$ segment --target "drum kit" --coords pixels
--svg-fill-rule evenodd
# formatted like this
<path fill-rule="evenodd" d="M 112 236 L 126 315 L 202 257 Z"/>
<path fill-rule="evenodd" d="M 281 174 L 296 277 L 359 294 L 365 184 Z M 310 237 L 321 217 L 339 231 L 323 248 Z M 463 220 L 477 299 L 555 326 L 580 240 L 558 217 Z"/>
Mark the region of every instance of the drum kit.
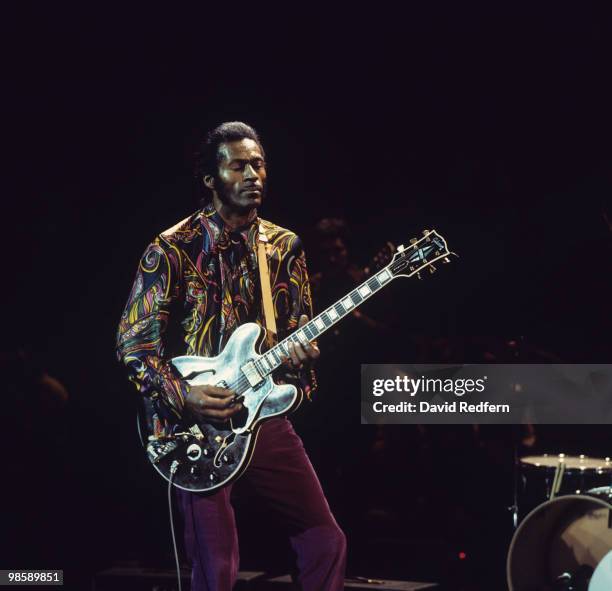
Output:
<path fill-rule="evenodd" d="M 510 591 L 612 591 L 612 458 L 597 458 L 559 454 L 522 457 L 517 463 L 525 488 L 530 490 L 531 498 L 544 497 L 544 501 L 534 508 L 518 524 L 518 495 L 515 494 L 514 516 L 516 529 L 510 545 L 507 560 L 507 580 Z"/>

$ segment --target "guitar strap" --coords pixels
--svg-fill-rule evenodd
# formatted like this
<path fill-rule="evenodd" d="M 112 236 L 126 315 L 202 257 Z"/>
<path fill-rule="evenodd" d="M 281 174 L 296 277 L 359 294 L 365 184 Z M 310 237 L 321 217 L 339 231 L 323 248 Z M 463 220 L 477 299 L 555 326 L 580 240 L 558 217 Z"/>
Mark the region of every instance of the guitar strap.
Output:
<path fill-rule="evenodd" d="M 267 260 L 266 247 L 268 240 L 264 232 L 261 224 L 259 225 L 258 246 L 258 261 L 262 298 L 267 343 L 269 348 L 273 347 L 276 343 L 277 333 L 276 321 L 272 297 L 269 270 Z"/>

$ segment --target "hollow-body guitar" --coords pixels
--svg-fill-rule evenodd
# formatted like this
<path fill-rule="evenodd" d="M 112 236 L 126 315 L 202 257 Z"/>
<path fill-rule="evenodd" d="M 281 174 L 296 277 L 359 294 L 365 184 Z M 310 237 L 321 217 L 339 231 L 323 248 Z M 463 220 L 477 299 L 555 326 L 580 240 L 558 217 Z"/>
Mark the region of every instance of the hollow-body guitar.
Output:
<path fill-rule="evenodd" d="M 302 401 L 298 388 L 290 384 L 276 384 L 272 377 L 273 372 L 281 366 L 283 358 L 288 356 L 289 342 L 302 343 L 313 341 L 397 277 L 420 277 L 420 272 L 426 269 L 433 273 L 437 261 L 449 262 L 451 254 L 443 237 L 434 230 L 425 230 L 421 239 L 412 239 L 409 246 L 399 246 L 390 263 L 325 310 L 273 347 L 262 353 L 259 348 L 265 339 L 265 329 L 254 323 L 243 324 L 233 332 L 222 352 L 217 357 L 185 356 L 174 357 L 171 362 L 183 379 L 192 385 L 214 385 L 234 390 L 242 403 L 243 410 L 226 422 L 217 422 L 185 416 L 169 436 L 157 437 L 150 430 L 152 408 L 151 401 L 145 400 L 144 410 L 139 414 L 139 430 L 150 462 L 161 475 L 178 487 L 186 490 L 211 493 L 235 480 L 247 467 L 255 446 L 259 427 L 267 419 L 288 414 Z"/>

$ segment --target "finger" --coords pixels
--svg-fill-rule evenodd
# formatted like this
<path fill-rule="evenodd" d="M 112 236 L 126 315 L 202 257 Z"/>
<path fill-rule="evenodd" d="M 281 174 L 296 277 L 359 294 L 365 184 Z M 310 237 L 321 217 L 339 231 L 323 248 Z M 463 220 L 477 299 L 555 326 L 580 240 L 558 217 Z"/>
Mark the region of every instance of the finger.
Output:
<path fill-rule="evenodd" d="M 226 415 L 228 417 L 234 416 L 243 410 L 243 405 L 239 403 L 238 404 L 234 404 L 223 411 Z"/>
<path fill-rule="evenodd" d="M 298 327 L 301 327 L 308 323 L 308 317 L 306 314 L 302 314 L 304 315 L 301 315 L 298 323 Z"/>
<path fill-rule="evenodd" d="M 313 351 L 320 352 L 317 345 L 313 342 L 309 341 L 305 341 L 307 342 L 302 343 L 303 348 L 306 353 L 312 352 Z"/>
<path fill-rule="evenodd" d="M 233 390 L 222 388 L 214 386 L 209 386 L 203 395 L 208 395 L 217 398 L 225 399 L 226 398 L 234 398 L 236 394 Z"/>
<path fill-rule="evenodd" d="M 244 399 L 244 395 L 236 395 L 230 402 L 230 406 L 241 405 L 243 404 Z"/>
<path fill-rule="evenodd" d="M 208 400 L 201 400 L 199 404 L 196 405 L 196 410 L 201 413 L 205 413 L 210 410 L 214 412 L 229 411 L 232 413 L 239 412 L 243 407 L 242 400 L 237 401 L 235 400 L 231 400 L 226 402 L 215 399 L 210 399 Z"/>
<path fill-rule="evenodd" d="M 232 416 L 238 413 L 243 410 L 243 405 L 239 403 L 234 403 L 227 408 L 222 411 L 225 412 L 227 416 Z"/>
<path fill-rule="evenodd" d="M 317 346 L 310 343 L 307 343 L 309 344 L 305 347 L 305 351 L 309 358 L 309 359 L 314 360 L 318 359 L 320 355 L 320 351 Z"/>
<path fill-rule="evenodd" d="M 290 343 L 288 347 L 289 352 L 291 360 L 293 367 L 297 368 L 301 366 L 301 362 L 296 352 L 296 346 L 294 343 Z"/>
<path fill-rule="evenodd" d="M 308 360 L 308 356 L 305 352 L 301 345 L 296 343 L 295 346 L 294 350 L 297 357 L 300 365 L 307 361 Z"/>
<path fill-rule="evenodd" d="M 228 405 L 228 401 L 219 398 L 209 397 L 204 396 L 198 401 L 197 406 L 200 410 L 209 409 L 225 409 Z"/>

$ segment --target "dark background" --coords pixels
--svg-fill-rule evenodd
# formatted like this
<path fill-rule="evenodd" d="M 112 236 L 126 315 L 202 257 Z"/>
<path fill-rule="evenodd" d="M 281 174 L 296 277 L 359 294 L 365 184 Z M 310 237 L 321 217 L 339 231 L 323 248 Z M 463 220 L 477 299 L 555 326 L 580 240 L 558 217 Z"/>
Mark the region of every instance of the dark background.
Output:
<path fill-rule="evenodd" d="M 466 577 L 501 579 L 510 529 L 505 509 L 511 496 L 512 435 L 501 428 L 475 438 L 472 432 L 389 430 L 377 433 L 358 424 L 358 363 L 409 360 L 423 344 L 442 338 L 458 344 L 463 362 L 480 358 L 484 345 L 516 339 L 566 362 L 610 362 L 610 349 L 611 159 L 610 14 L 591 7 L 439 4 L 400 11 L 384 5 L 340 8 L 291 5 L 264 13 L 258 5 L 194 13 L 183 9 L 33 5 L 4 19 L 4 174 L 3 363 L 9 392 L 33 405 L 18 406 L 7 443 L 18 477 L 5 479 L 3 504 L 9 523 L 3 568 L 65 568 L 81 589 L 94 571 L 122 560 L 171 564 L 164 484 L 147 465 L 134 432 L 135 393 L 114 356 L 115 330 L 142 251 L 155 235 L 197 209 L 191 182 L 191 152 L 200 133 L 225 120 L 243 119 L 259 130 L 269 159 L 269 194 L 261 215 L 302 234 L 316 271 L 314 223 L 322 217 L 341 216 L 352 225 L 352 255 L 362 263 L 386 241 L 405 242 L 425 228 L 437 228 L 461 257 L 425 282 L 396 282 L 390 288 L 394 333 L 381 349 L 365 335 L 343 352 L 346 380 L 341 382 L 322 341 L 321 386 L 315 402 L 296 418 L 352 548 L 349 567 L 353 573 L 440 580 L 452 564 Z M 538 450 L 610 454 L 608 429 L 560 428 L 539 431 Z M 71 399 L 62 411 L 40 411 L 29 386 L 43 370 L 63 382 Z M 246 566 L 286 569 L 284 559 L 260 556 L 254 524 L 244 512 L 243 561 Z M 392 540 L 388 550 L 367 551 L 372 540 Z M 29 412 L 38 417 L 35 428 L 19 431 Z M 468 568 L 454 560 L 469 544 Z M 340 413 L 334 439 L 328 413 Z M 421 360 L 438 361 L 434 345 Z M 339 391 L 342 405 L 328 402 Z"/>

